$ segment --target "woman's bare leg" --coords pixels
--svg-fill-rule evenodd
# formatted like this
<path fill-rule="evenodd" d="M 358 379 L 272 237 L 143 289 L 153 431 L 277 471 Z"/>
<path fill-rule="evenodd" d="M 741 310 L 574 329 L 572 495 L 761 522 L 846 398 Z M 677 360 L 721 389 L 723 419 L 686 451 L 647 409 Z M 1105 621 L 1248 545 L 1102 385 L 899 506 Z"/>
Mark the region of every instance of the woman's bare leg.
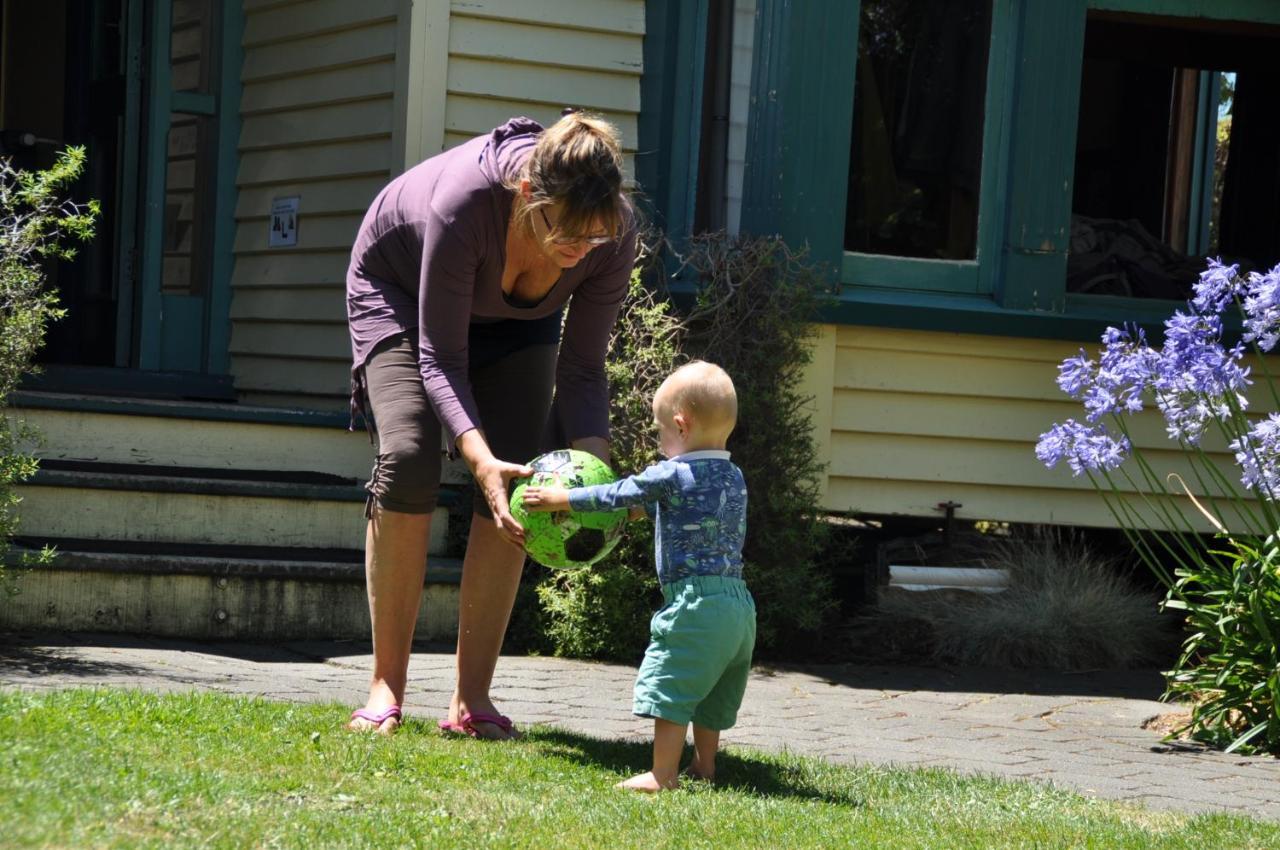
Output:
<path fill-rule="evenodd" d="M 457 682 L 449 712 L 449 720 L 455 724 L 466 713 L 497 713 L 488 693 L 517 591 L 525 556 L 523 550 L 506 541 L 498 531 L 492 519 L 475 514 L 472 519 L 461 582 L 457 652 Z M 483 737 L 501 738 L 508 737 L 500 728 L 491 724 L 477 724 L 476 731 Z"/>
<path fill-rule="evenodd" d="M 425 575 L 432 514 L 411 514 L 385 510 L 376 505 L 366 533 L 366 577 L 371 620 L 374 663 L 366 708 L 375 713 L 403 703 L 407 680 L 407 670 Z M 394 731 L 399 722 L 388 718 L 377 731 L 387 733 Z M 373 728 L 368 721 L 357 719 L 352 722 L 352 728 L 366 729 Z"/>

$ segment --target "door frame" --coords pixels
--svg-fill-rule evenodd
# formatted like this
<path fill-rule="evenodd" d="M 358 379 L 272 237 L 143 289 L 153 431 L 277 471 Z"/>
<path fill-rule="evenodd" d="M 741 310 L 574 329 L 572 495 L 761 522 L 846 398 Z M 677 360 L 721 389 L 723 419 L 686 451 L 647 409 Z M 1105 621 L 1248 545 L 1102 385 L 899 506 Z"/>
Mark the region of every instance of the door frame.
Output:
<path fill-rule="evenodd" d="M 215 93 L 173 92 L 169 58 L 173 0 L 129 0 L 131 26 L 136 20 L 147 35 L 147 43 L 140 48 L 140 72 L 145 79 L 146 107 L 138 129 L 143 154 L 139 169 L 141 202 L 133 253 L 122 248 L 122 259 L 135 255 L 131 279 L 134 290 L 126 307 L 132 311 L 129 332 L 120 336 L 132 349 L 128 365 L 144 371 L 180 371 L 222 376 L 229 370 L 230 296 L 237 196 L 236 179 L 239 139 L 243 17 L 240 0 L 217 0 L 212 19 L 220 29 Z M 210 222 L 213 233 L 203 235 L 209 249 L 206 288 L 201 296 L 162 293 L 163 253 L 168 133 L 174 112 L 212 117 L 214 146 Z M 200 337 L 196 356 L 175 365 L 172 343 L 198 330 Z M 135 32 L 130 30 L 130 47 L 134 45 Z"/>

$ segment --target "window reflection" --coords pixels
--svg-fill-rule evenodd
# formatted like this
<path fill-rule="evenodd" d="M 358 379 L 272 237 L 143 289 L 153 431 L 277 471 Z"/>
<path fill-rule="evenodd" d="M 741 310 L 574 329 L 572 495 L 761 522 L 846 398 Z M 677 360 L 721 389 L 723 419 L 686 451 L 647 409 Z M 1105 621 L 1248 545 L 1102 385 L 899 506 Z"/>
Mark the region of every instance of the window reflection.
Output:
<path fill-rule="evenodd" d="M 847 251 L 925 258 L 970 259 L 976 256 L 977 223 L 991 7 L 990 0 L 863 0 L 860 21 L 845 241 Z"/>

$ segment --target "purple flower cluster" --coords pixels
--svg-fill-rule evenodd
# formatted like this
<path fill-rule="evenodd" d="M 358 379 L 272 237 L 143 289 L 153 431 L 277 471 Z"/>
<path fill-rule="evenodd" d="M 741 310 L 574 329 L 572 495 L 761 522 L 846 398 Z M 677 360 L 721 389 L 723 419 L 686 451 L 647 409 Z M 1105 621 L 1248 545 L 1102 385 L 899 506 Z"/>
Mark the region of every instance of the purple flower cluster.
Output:
<path fill-rule="evenodd" d="M 1207 268 L 1194 286 L 1195 296 L 1190 303 L 1196 313 L 1203 316 L 1221 316 L 1233 303 L 1239 305 L 1244 317 L 1245 341 L 1256 342 L 1263 352 L 1272 350 L 1280 340 L 1280 264 L 1266 273 L 1250 272 L 1244 277 L 1240 276 L 1238 264 L 1227 266 L 1218 259 L 1209 259 Z"/>
<path fill-rule="evenodd" d="M 1246 434 L 1231 442 L 1230 447 L 1235 453 L 1235 457 L 1243 472 L 1242 479 L 1245 486 L 1274 500 L 1280 491 L 1280 414 L 1272 413 L 1265 419 L 1253 425 Z"/>
<path fill-rule="evenodd" d="M 1132 449 L 1126 438 L 1113 438 L 1098 422 L 1107 416 L 1117 417 L 1142 411 L 1149 393 L 1165 417 L 1169 437 L 1195 447 L 1213 422 L 1230 423 L 1248 405 L 1244 392 L 1251 383 L 1249 370 L 1242 365 L 1245 341 L 1228 348 L 1223 343 L 1223 312 L 1234 303 L 1245 313 L 1246 341 L 1254 341 L 1265 351 L 1280 342 L 1280 265 L 1265 275 L 1251 273 L 1243 279 L 1237 266 L 1211 260 L 1197 283 L 1188 311 L 1178 311 L 1165 322 L 1165 342 L 1158 351 L 1150 346 L 1139 326 L 1109 327 L 1102 337 L 1103 346 L 1096 362 L 1083 350 L 1060 364 L 1057 384 L 1066 394 L 1084 403 L 1087 425 L 1069 420 L 1042 435 L 1035 452 L 1048 467 L 1065 458 L 1076 476 L 1085 470 L 1115 468 Z M 1245 486 L 1270 490 L 1277 461 L 1259 462 L 1264 458 L 1280 458 L 1280 418 L 1265 428 L 1263 423 L 1233 445 L 1245 474 Z"/>
<path fill-rule="evenodd" d="M 1280 339 L 1280 264 L 1265 274 L 1254 272 L 1249 273 L 1247 288 L 1243 303 L 1245 318 L 1244 323 L 1246 330 L 1245 339 L 1251 342 L 1255 341 L 1263 352 L 1272 350 Z"/>
<path fill-rule="evenodd" d="M 1128 439 L 1123 436 L 1116 438 L 1109 434 L 1104 425 L 1086 425 L 1069 418 L 1065 423 L 1056 424 L 1047 432 L 1042 435 L 1036 447 L 1036 456 L 1051 469 L 1061 460 L 1065 460 L 1075 476 L 1080 476 L 1085 470 L 1113 469 L 1119 466 L 1127 456 L 1131 447 Z"/>
<path fill-rule="evenodd" d="M 1152 384 L 1157 396 L 1157 402 L 1165 417 L 1169 437 L 1196 445 L 1212 420 L 1228 421 L 1232 414 L 1232 402 L 1242 409 L 1248 404 L 1243 392 L 1250 383 L 1249 370 L 1240 364 L 1245 349 L 1242 342 L 1227 350 L 1222 343 L 1222 321 L 1219 315 L 1201 315 L 1179 311 L 1165 322 L 1165 340 Z"/>

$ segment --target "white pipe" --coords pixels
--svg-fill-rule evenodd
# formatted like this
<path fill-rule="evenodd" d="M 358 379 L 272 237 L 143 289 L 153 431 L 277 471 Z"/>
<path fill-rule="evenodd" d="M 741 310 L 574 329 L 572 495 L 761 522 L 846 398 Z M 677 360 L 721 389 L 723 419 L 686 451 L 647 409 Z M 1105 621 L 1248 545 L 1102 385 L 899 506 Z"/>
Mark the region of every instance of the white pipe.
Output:
<path fill-rule="evenodd" d="M 917 585 L 927 585 L 941 587 L 972 588 L 991 588 L 1002 589 L 1008 586 L 1009 575 L 1007 570 L 978 568 L 910 566 L 893 565 L 889 566 L 890 586 Z"/>

